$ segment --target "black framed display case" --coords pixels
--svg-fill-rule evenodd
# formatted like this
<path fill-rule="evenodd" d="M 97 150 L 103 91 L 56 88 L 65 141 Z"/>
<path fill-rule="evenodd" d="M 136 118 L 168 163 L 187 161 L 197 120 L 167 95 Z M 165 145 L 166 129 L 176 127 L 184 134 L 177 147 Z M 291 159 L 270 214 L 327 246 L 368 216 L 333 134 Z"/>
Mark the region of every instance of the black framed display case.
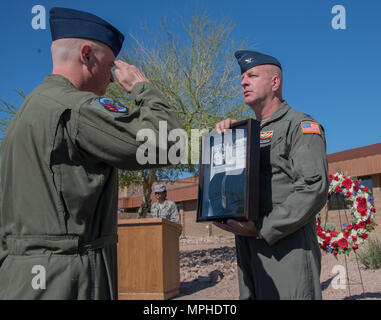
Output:
<path fill-rule="evenodd" d="M 258 200 L 260 147 L 259 146 L 260 122 L 252 119 L 247 119 L 233 124 L 232 127 L 221 134 L 214 130 L 210 132 L 203 134 L 201 138 L 200 171 L 198 190 L 197 211 L 196 222 L 208 221 L 223 221 L 227 219 L 246 220 L 258 220 Z"/>

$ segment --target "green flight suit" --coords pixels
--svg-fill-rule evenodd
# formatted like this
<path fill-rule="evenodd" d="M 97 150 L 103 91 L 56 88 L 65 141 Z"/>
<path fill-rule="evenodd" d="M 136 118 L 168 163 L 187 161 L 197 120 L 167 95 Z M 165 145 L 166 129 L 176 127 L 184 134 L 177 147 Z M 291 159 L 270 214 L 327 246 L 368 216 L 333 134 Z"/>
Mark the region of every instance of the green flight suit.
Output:
<path fill-rule="evenodd" d="M 292 109 L 287 103 L 283 102 L 270 119 L 261 121 L 261 134 L 265 138 L 261 139 L 260 150 L 260 182 L 259 189 L 260 209 L 259 220 L 256 224 L 263 239 L 258 239 L 251 237 L 236 236 L 236 241 L 239 285 L 240 289 L 240 299 L 321 299 L 320 273 L 321 267 L 321 255 L 317 240 L 315 216 L 326 203 L 329 183 L 328 176 L 328 166 L 326 156 L 326 146 L 323 128 L 317 124 L 315 128 L 302 130 L 302 122 L 306 120 L 308 125 L 316 121 L 308 115 Z M 320 134 L 312 132 L 320 129 Z"/>
<path fill-rule="evenodd" d="M 0 299 L 117 299 L 117 259 L 116 254 L 117 230 L 118 169 L 136 169 L 141 168 L 136 159 L 136 151 L 140 143 L 135 140 L 138 129 L 149 128 L 158 136 L 159 120 L 167 121 L 167 131 L 180 127 L 174 109 L 169 106 L 158 90 L 149 83 L 137 83 L 131 93 L 137 107 L 129 112 L 113 112 L 104 107 L 97 96 L 92 93 L 79 91 L 65 78 L 59 75 L 49 75 L 26 99 L 10 124 L 1 147 L 0 228 Z"/>

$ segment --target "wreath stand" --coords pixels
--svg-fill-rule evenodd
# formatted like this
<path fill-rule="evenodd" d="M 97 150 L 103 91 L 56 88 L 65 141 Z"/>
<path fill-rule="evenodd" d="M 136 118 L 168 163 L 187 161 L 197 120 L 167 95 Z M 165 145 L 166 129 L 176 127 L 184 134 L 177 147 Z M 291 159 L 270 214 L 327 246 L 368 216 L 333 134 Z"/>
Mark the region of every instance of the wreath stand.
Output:
<path fill-rule="evenodd" d="M 362 288 L 362 295 L 366 294 L 365 293 L 364 285 L 362 277 L 361 272 L 358 255 L 356 251 L 353 251 L 354 255 L 355 253 L 355 258 L 360 278 L 360 282 L 356 282 L 354 281 L 350 282 L 349 276 L 349 272 L 347 260 L 347 256 L 345 253 L 344 256 L 346 275 L 346 283 L 348 288 L 349 294 L 350 297 L 351 295 L 351 285 L 357 285 L 361 284 Z M 343 231 L 343 224 L 341 216 L 343 210 L 346 221 L 346 222 L 349 226 L 350 223 L 348 219 L 347 212 L 347 208 L 346 210 L 344 198 L 338 197 L 336 197 L 339 201 L 340 208 L 344 208 L 344 210 L 340 209 L 338 209 L 338 214 L 341 231 Z M 324 227 L 324 229 L 326 229 L 326 225 L 328 221 L 328 205 L 327 203 L 326 209 Z"/>

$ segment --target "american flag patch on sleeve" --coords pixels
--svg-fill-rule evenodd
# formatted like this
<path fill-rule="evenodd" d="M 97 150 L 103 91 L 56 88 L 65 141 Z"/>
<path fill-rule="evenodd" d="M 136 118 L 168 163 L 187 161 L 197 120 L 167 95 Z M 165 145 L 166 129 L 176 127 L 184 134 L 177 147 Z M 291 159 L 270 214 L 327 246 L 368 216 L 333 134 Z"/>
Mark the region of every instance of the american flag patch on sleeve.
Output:
<path fill-rule="evenodd" d="M 302 121 L 301 123 L 301 127 L 303 134 L 308 133 L 310 133 L 321 134 L 320 127 L 318 123 L 310 121 Z"/>

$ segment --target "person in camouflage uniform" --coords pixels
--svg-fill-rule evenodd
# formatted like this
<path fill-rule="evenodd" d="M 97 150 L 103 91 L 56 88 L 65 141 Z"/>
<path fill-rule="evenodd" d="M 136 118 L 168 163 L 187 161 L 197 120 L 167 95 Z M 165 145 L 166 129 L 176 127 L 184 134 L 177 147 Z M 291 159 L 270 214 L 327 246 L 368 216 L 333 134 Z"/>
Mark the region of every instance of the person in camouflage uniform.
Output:
<path fill-rule="evenodd" d="M 157 200 L 151 207 L 151 213 L 152 217 L 157 218 L 164 218 L 173 222 L 178 223 L 180 219 L 178 210 L 176 205 L 173 201 L 166 199 L 167 194 L 166 190 L 166 186 L 162 184 L 154 185 L 154 190 Z"/>
<path fill-rule="evenodd" d="M 273 57 L 258 52 L 248 51 L 237 51 L 235 55 L 241 69 L 241 83 L 245 103 L 254 110 L 261 127 L 260 140 L 260 174 L 259 195 L 259 220 L 243 222 L 230 219 L 225 224 L 215 223 L 219 227 L 236 235 L 236 245 L 240 299 L 322 299 L 320 280 L 321 255 L 317 240 L 316 229 L 316 215 L 326 203 L 329 183 L 324 130 L 311 116 L 291 108 L 287 102 L 282 99 L 282 70 L 279 61 Z M 237 120 L 227 119 L 216 124 L 217 131 L 222 132 Z"/>

